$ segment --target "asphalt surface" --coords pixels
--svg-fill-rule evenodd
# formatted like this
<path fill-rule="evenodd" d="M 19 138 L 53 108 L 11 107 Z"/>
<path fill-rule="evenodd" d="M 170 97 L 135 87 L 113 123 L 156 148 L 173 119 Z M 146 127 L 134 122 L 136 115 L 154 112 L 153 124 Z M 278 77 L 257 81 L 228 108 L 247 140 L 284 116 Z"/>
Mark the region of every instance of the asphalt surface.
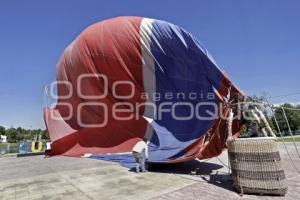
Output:
<path fill-rule="evenodd" d="M 36 156 L 19 158 L 15 157 L 0 157 L 0 200 L 13 199 L 78 199 L 82 200 L 87 199 L 103 199 L 107 200 L 112 199 L 158 199 L 162 200 L 169 199 L 175 200 L 188 199 L 249 199 L 299 199 L 300 195 L 300 176 L 293 166 L 283 144 L 279 143 L 280 152 L 288 186 L 288 192 L 285 197 L 271 196 L 267 196 L 245 195 L 241 197 L 236 193 L 232 187 L 232 181 L 229 175 L 227 153 L 225 150 L 219 157 L 208 160 L 200 161 L 194 161 L 186 163 L 173 165 L 156 165 L 151 167 L 151 172 L 137 174 L 114 163 L 84 158 L 57 157 L 45 158 L 42 156 Z M 293 143 L 287 143 L 287 147 L 296 165 L 300 171 L 300 159 L 296 153 L 295 148 Z M 296 143 L 297 147 L 300 152 L 300 143 Z"/>

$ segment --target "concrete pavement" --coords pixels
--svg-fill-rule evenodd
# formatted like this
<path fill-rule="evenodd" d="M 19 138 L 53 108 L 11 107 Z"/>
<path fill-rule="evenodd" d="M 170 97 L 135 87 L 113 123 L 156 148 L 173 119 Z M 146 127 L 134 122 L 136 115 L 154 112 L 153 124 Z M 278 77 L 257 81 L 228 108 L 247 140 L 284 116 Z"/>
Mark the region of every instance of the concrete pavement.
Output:
<path fill-rule="evenodd" d="M 85 158 L 56 157 L 44 159 L 44 156 L 39 156 L 19 158 L 15 157 L 5 157 L 0 158 L 0 200 L 19 199 L 78 199 L 82 200 L 87 199 L 103 199 L 107 200 L 112 199 L 170 199 L 174 200 L 185 199 L 234 199 L 241 198 L 232 188 L 232 183 L 228 174 L 229 169 L 225 166 L 228 166 L 227 153 L 223 152 L 219 157 L 204 161 L 193 161 L 188 163 L 172 165 L 156 165 L 152 167 L 152 172 L 140 174 L 133 173 L 122 167 L 114 163 L 107 162 Z M 285 148 L 281 143 L 279 146 L 289 187 L 287 196 L 283 197 L 245 195 L 241 199 L 298 199 L 300 195 L 300 177 L 292 166 L 288 158 Z M 296 154 L 292 143 L 288 143 L 287 147 L 291 152 L 296 165 L 300 170 L 300 159 Z M 300 151 L 300 143 L 297 143 L 298 148 Z M 189 174 L 193 171 L 194 175 Z"/>

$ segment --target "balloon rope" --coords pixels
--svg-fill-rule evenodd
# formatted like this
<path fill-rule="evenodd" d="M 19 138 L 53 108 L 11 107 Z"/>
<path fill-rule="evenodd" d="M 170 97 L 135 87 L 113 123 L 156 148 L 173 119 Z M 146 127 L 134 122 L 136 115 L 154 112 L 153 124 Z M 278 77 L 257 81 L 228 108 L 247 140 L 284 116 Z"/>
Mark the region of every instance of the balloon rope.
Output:
<path fill-rule="evenodd" d="M 275 115 L 275 113 L 272 107 L 271 106 L 271 110 L 272 110 L 275 123 L 278 130 L 278 134 L 279 133 L 285 148 L 291 162 L 293 166 L 298 173 L 299 175 L 300 173 L 300 172 L 296 165 L 295 164 L 289 152 L 285 142 L 284 139 L 284 137 L 282 135 L 281 130 L 278 123 L 277 119 Z"/>
<path fill-rule="evenodd" d="M 295 140 L 291 130 L 289 122 L 287 118 L 286 113 L 283 107 L 281 107 L 283 114 L 289 130 L 289 133 L 293 141 L 294 146 L 296 150 L 298 157 L 300 158 L 299 152 L 295 142 Z"/>

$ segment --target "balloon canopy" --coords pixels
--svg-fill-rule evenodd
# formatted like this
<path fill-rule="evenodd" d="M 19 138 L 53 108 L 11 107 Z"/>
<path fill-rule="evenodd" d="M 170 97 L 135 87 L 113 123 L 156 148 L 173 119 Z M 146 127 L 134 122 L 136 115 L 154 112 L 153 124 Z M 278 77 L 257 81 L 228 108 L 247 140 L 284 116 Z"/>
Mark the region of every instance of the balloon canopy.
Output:
<path fill-rule="evenodd" d="M 226 146 L 226 120 L 220 116 L 227 116 L 229 111 L 227 106 L 228 101 L 242 99 L 243 95 L 219 68 L 204 46 L 192 35 L 180 27 L 164 21 L 138 17 L 118 17 L 98 22 L 85 29 L 65 50 L 57 66 L 57 82 L 50 88 L 57 87 L 57 102 L 54 108 L 46 107 L 44 110 L 45 120 L 52 144 L 52 155 L 81 156 L 85 154 L 121 155 L 130 151 L 137 141 L 146 138 L 150 141 L 149 146 L 149 162 L 180 162 L 197 158 L 201 159 L 217 156 Z M 237 119 L 233 123 L 233 135 L 239 135 L 239 123 Z"/>

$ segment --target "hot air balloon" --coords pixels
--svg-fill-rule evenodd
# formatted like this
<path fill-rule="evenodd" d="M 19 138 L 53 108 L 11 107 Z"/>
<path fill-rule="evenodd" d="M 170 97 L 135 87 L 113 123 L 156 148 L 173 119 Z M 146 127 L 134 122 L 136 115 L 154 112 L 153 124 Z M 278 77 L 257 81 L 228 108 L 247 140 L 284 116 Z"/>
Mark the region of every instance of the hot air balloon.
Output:
<path fill-rule="evenodd" d="M 236 103 L 244 98 L 244 94 L 232 83 L 228 77 L 218 66 L 205 47 L 191 34 L 179 26 L 163 21 L 140 17 L 117 17 L 98 22 L 86 28 L 64 51 L 57 65 L 57 101 L 55 107 L 45 107 L 44 112 L 45 122 L 52 142 L 51 149 L 52 155 L 81 156 L 88 154 L 105 155 L 107 159 L 130 152 L 135 143 L 144 138 L 149 139 L 149 162 L 158 163 L 171 163 L 187 161 L 197 158 L 204 159 L 219 155 L 226 146 L 227 130 L 227 121 L 223 116 L 229 116 L 230 109 L 229 102 Z M 239 119 L 234 119 L 232 123 L 232 137 L 238 136 L 240 130 Z"/>

